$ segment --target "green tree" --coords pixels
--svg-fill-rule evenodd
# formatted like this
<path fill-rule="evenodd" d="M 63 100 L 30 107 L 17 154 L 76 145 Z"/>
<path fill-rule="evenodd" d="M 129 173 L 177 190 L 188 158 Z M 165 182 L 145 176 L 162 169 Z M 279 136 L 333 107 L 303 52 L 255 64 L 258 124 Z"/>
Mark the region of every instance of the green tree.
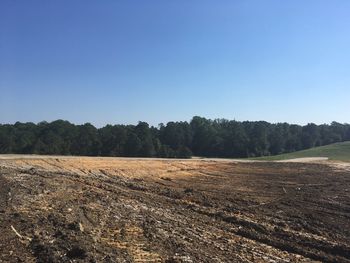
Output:
<path fill-rule="evenodd" d="M 192 156 L 192 152 L 188 147 L 184 146 L 179 146 L 181 147 L 177 150 L 176 155 L 177 158 L 191 158 Z"/>
<path fill-rule="evenodd" d="M 141 141 L 135 133 L 131 132 L 129 132 L 126 143 L 125 148 L 125 155 L 128 156 L 139 156 L 142 147 L 142 143 Z"/>

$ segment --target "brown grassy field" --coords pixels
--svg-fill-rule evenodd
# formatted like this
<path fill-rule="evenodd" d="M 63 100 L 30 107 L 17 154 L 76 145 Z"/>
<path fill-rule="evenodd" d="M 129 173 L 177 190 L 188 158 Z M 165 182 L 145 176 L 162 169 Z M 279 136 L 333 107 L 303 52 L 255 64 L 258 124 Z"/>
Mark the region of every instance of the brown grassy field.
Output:
<path fill-rule="evenodd" d="M 310 163 L 244 162 L 209 160 L 158 160 L 111 158 L 27 157 L 12 156 L 0 159 L 0 262 L 317 262 L 350 262 L 350 165 L 331 162 Z"/>

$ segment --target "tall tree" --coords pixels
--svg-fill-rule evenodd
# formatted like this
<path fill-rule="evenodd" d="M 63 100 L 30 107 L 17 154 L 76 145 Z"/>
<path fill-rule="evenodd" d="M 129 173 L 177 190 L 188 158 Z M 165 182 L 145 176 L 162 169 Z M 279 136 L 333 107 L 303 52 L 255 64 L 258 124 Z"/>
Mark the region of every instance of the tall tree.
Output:
<path fill-rule="evenodd" d="M 247 121 L 241 122 L 222 119 L 212 120 L 196 116 L 189 122 L 169 122 L 165 125 L 161 124 L 158 128 L 151 127 L 145 122 L 140 122 L 136 125 L 107 125 L 99 130 L 89 123 L 82 125 L 75 125 L 63 120 L 59 120 L 51 122 L 41 122 L 37 124 L 16 122 L 12 125 L 8 124 L 0 125 L 0 153 L 21 153 L 77 155 L 128 156 L 137 156 L 150 157 L 154 156 L 172 158 L 186 158 L 191 155 L 211 157 L 236 157 L 259 156 L 289 152 L 346 140 L 350 140 L 350 125 L 333 122 L 329 124 L 317 125 L 312 123 L 304 126 L 284 123 L 272 124 L 264 121 L 254 122 Z"/>

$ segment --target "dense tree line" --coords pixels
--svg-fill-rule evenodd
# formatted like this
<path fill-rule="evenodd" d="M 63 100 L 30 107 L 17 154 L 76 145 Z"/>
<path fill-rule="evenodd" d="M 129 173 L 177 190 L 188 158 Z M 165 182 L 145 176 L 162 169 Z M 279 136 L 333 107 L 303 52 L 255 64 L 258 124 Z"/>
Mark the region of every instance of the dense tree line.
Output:
<path fill-rule="evenodd" d="M 4 124 L 0 126 L 0 153 L 43 154 L 68 155 L 106 156 L 160 157 L 169 158 L 189 158 L 193 155 L 208 157 L 253 157 L 291 152 L 332 143 L 350 140 L 350 125 L 335 122 L 321 125 L 310 124 L 303 126 L 285 123 L 272 124 L 264 121 L 253 122 L 249 121 L 242 122 L 223 119 L 212 120 L 196 116 L 189 122 L 170 122 L 165 125 L 161 124 L 157 127 L 151 127 L 145 122 L 140 122 L 136 125 L 108 125 L 99 129 L 88 123 L 81 125 L 75 125 L 67 121 L 59 120 L 51 122 L 27 123 Z"/>

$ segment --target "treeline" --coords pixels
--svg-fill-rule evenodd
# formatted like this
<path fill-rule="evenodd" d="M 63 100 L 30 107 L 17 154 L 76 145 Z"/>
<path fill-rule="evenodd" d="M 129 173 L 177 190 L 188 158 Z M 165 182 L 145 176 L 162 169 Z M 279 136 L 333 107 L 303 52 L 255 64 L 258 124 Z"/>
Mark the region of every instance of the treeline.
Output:
<path fill-rule="evenodd" d="M 303 126 L 285 123 L 272 124 L 267 122 L 261 121 L 254 122 L 248 121 L 243 122 L 221 119 L 212 120 L 196 116 L 189 122 L 170 122 L 165 125 L 161 124 L 157 127 L 150 126 L 145 122 L 140 122 L 136 125 L 108 125 L 99 129 L 88 123 L 81 125 L 75 125 L 67 121 L 59 120 L 51 122 L 29 123 L 20 123 L 0 125 L 0 153 L 67 155 L 108 156 L 153 157 L 176 158 L 189 158 L 193 155 L 207 157 L 253 157 L 286 153 L 342 141 L 350 140 L 350 125 L 335 122 L 321 125 L 310 124 Z"/>

